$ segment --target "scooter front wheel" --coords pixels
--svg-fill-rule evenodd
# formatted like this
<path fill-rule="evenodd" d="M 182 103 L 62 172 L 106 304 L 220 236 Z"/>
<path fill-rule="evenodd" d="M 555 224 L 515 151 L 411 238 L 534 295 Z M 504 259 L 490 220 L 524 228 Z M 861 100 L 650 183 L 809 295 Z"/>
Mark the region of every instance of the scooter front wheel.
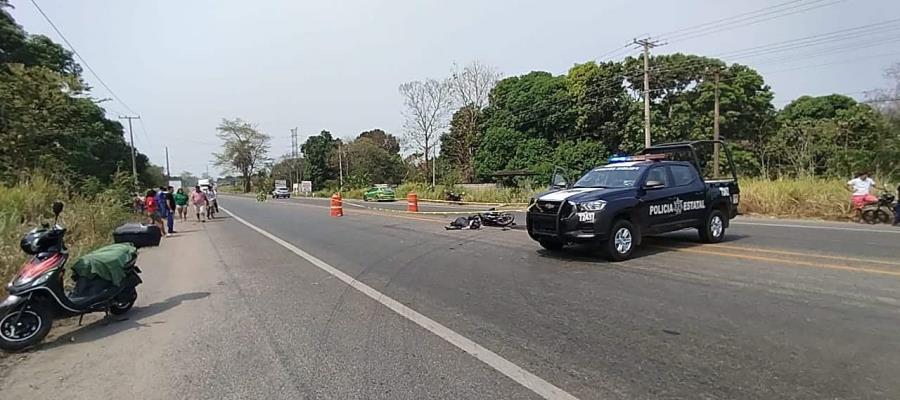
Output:
<path fill-rule="evenodd" d="M 42 307 L 32 305 L 28 305 L 23 308 L 15 310 L 3 316 L 0 320 L 0 349 L 7 351 L 17 351 L 25 349 L 38 343 L 46 337 L 50 330 L 52 325 L 52 317 L 48 311 Z"/>

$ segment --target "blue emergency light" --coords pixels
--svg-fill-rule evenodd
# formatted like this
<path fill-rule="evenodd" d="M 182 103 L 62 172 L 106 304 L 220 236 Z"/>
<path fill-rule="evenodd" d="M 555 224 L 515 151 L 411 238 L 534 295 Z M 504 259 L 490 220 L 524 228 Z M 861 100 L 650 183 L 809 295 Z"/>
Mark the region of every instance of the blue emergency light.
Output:
<path fill-rule="evenodd" d="M 653 161 L 665 159 L 667 157 L 663 154 L 647 154 L 645 155 L 623 156 L 613 156 L 608 158 L 609 163 L 631 162 L 638 161 Z"/>

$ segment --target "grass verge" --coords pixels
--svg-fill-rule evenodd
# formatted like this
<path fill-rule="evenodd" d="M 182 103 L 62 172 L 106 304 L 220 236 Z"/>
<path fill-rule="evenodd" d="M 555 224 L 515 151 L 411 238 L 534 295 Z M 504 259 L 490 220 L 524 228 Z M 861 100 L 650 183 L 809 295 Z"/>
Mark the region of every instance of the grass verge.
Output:
<path fill-rule="evenodd" d="M 69 193 L 60 185 L 45 177 L 35 176 L 25 182 L 12 186 L 0 186 L 0 282 L 5 286 L 27 258 L 26 254 L 20 249 L 19 244 L 22 234 L 44 222 L 53 223 L 51 204 L 58 199 L 65 203 L 65 208 L 59 222 L 67 228 L 66 242 L 73 260 L 90 251 L 111 242 L 111 234 L 114 228 L 133 217 L 122 202 L 122 198 L 106 193 L 88 197 Z"/>

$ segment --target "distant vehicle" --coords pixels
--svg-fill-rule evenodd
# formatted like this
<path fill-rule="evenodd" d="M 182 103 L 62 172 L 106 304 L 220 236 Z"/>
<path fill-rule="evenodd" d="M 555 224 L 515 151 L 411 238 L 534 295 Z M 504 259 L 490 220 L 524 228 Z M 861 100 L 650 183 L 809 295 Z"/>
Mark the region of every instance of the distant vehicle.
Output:
<path fill-rule="evenodd" d="M 205 191 L 209 189 L 209 187 L 211 187 L 210 179 L 199 179 L 197 185 L 200 186 L 201 190 Z"/>
<path fill-rule="evenodd" d="M 276 199 L 281 198 L 290 198 L 291 193 L 289 189 L 285 186 L 281 186 L 279 187 L 275 187 L 275 188 L 272 192 L 272 198 Z"/>
<path fill-rule="evenodd" d="M 614 157 L 610 159 L 610 164 L 591 169 L 571 186 L 561 173 L 554 173 L 551 190 L 531 198 L 526 215 L 527 231 L 530 237 L 548 250 L 560 250 L 568 243 L 581 243 L 599 245 L 612 261 L 621 261 L 629 258 L 644 236 L 689 228 L 696 228 L 704 242 L 719 242 L 723 240 L 730 220 L 736 216 L 740 192 L 730 151 L 722 141 L 699 141 L 660 145 L 647 148 L 638 156 Z M 705 181 L 700 172 L 707 163 L 701 163 L 697 147 L 716 144 L 724 147 L 730 178 Z"/>
<path fill-rule="evenodd" d="M 380 184 L 372 187 L 367 190 L 363 195 L 363 201 L 395 201 L 395 191 L 389 186 L 384 184 Z"/>

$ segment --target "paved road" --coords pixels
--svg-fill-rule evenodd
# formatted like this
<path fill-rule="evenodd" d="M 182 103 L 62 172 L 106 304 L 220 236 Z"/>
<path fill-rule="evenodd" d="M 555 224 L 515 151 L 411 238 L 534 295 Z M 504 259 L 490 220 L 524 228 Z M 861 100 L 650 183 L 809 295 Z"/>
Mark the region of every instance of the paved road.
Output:
<path fill-rule="evenodd" d="M 105 364 L 126 385 L 84 386 L 87 394 L 156 398 L 540 398 L 541 382 L 580 399 L 824 399 L 900 399 L 900 268 L 899 231 L 885 227 L 746 219 L 734 223 L 725 244 L 700 246 L 689 231 L 650 239 L 633 260 L 612 265 L 583 247 L 561 254 L 544 252 L 521 230 L 444 231 L 446 216 L 394 214 L 346 207 L 344 218 L 329 218 L 327 204 L 319 200 L 257 201 L 223 195 L 222 204 L 237 217 L 208 223 L 141 256 L 151 261 L 165 260 L 165 249 L 182 254 L 178 264 L 148 271 L 141 302 L 129 322 L 98 323 L 76 330 L 74 344 L 61 337 L 28 356 L 0 381 L 1 392 L 48 397 L 56 392 L 30 388 L 45 380 L 34 373 L 45 372 L 52 382 L 75 369 L 99 365 L 106 356 L 129 353 L 128 343 L 139 342 L 140 356 Z M 365 288 L 347 286 L 340 276 L 353 277 Z M 241 220 L 264 230 L 269 237 L 247 227 Z M 160 387 L 158 392 L 138 392 L 145 387 Z M 509 373 L 515 367 L 534 375 Z"/>

